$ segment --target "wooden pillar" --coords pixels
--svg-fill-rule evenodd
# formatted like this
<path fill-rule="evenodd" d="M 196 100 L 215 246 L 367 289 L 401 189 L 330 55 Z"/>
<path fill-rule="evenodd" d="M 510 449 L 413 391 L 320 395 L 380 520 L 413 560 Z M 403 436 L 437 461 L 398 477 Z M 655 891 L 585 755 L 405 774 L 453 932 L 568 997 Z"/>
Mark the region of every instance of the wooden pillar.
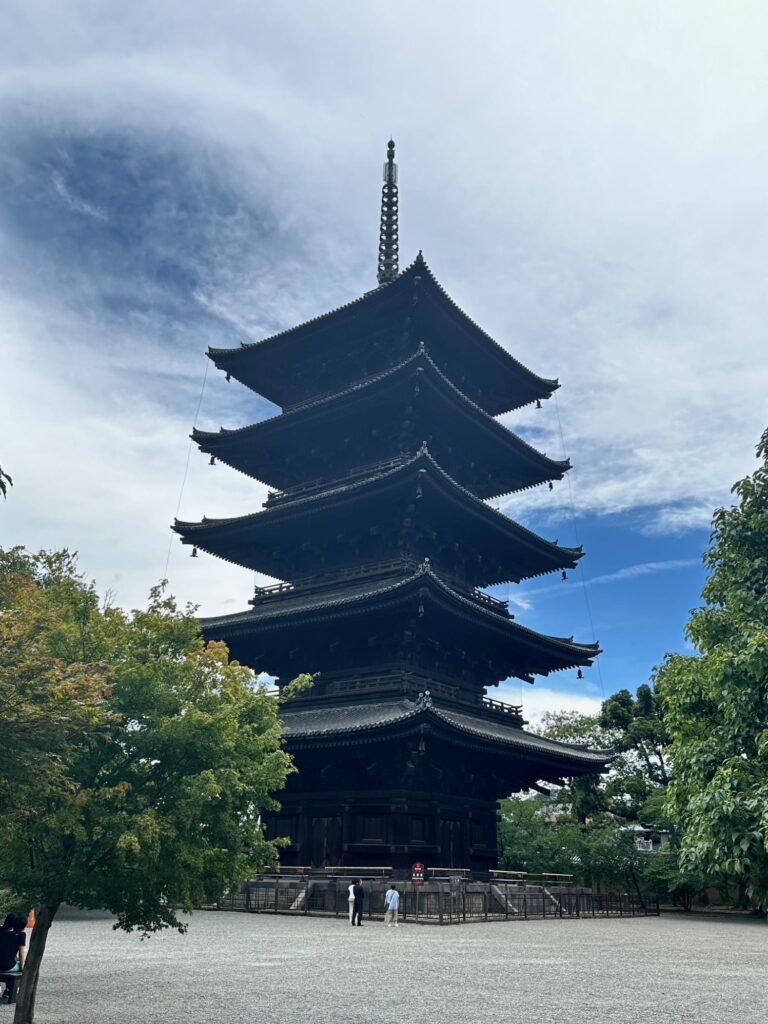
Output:
<path fill-rule="evenodd" d="M 342 806 L 342 864 L 347 864 L 347 850 L 352 841 L 352 814 L 350 805 L 347 803 Z"/>
<path fill-rule="evenodd" d="M 297 821 L 297 854 L 299 863 L 306 865 L 311 857 L 311 824 L 305 803 L 302 801 L 298 803 L 296 815 Z"/>

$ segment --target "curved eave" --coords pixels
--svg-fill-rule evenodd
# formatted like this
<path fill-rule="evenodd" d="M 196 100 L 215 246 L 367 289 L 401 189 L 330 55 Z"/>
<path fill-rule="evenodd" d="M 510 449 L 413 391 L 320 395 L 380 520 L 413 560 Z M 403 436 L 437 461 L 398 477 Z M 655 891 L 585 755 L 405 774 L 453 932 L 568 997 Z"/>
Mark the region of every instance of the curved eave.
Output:
<path fill-rule="evenodd" d="M 541 634 L 512 620 L 506 611 L 497 611 L 455 591 L 428 567 L 422 566 L 417 573 L 389 584 L 379 585 L 362 595 L 357 588 L 352 595 L 336 590 L 307 607 L 307 595 L 298 591 L 295 599 L 288 598 L 275 603 L 274 607 L 264 604 L 250 611 L 227 616 L 199 619 L 203 632 L 244 636 L 268 628 L 286 628 L 298 620 L 304 625 L 371 611 L 377 606 L 387 607 L 401 603 L 421 594 L 431 595 L 435 602 L 505 639 L 518 641 L 529 650 L 537 651 L 543 662 L 553 658 L 553 664 L 545 668 L 530 669 L 536 674 L 546 676 L 552 672 L 578 667 L 588 667 L 600 652 L 599 644 L 576 644 L 573 639 Z"/>
<path fill-rule="evenodd" d="M 319 511 L 337 508 L 339 504 L 373 497 L 400 481 L 418 480 L 424 471 L 427 480 L 448 500 L 459 505 L 471 516 L 478 518 L 489 528 L 502 531 L 511 545 L 522 545 L 527 551 L 536 553 L 548 563 L 539 570 L 492 580 L 485 586 L 494 586 L 504 582 L 517 582 L 575 566 L 583 554 L 583 549 L 562 547 L 541 537 L 485 503 L 455 481 L 434 459 L 425 448 L 408 461 L 381 474 L 302 498 L 298 498 L 258 512 L 231 518 L 208 519 L 198 522 L 175 520 L 172 529 L 182 537 L 183 544 L 192 544 L 233 564 L 245 564 L 222 553 L 228 535 L 234 538 L 285 520 L 314 515 Z M 247 562 L 246 568 L 259 568 Z"/>
<path fill-rule="evenodd" d="M 495 740 L 506 745 L 518 746 L 533 750 L 552 759 L 576 761 L 597 771 L 603 770 L 616 755 L 611 751 L 593 751 L 581 746 L 562 743 L 501 724 L 491 719 L 473 716 L 457 709 L 435 708 L 435 714 L 441 719 L 448 722 L 452 728 L 483 739 L 486 743 Z"/>
<path fill-rule="evenodd" d="M 307 710 L 288 706 L 280 712 L 287 746 L 339 744 L 388 740 L 394 733 L 418 731 L 425 725 L 444 737 L 471 743 L 488 752 L 494 750 L 526 756 L 562 766 L 564 775 L 590 773 L 604 771 L 615 755 L 609 751 L 593 751 L 584 747 L 556 742 L 495 720 L 490 717 L 405 699 L 392 702 L 329 707 Z"/>
<path fill-rule="evenodd" d="M 193 429 L 191 437 L 202 451 L 213 455 L 234 468 L 251 475 L 237 464 L 238 460 L 227 454 L 227 448 L 241 440 L 255 442 L 260 436 L 276 430 L 280 431 L 313 415 L 332 411 L 352 397 L 366 397 L 397 382 L 399 377 L 405 377 L 411 368 L 426 371 L 436 389 L 441 390 L 448 401 L 457 402 L 466 414 L 474 419 L 478 426 L 507 447 L 528 466 L 539 466 L 537 479 L 514 490 L 523 490 L 549 480 L 561 479 L 570 468 L 570 460 L 552 460 L 495 420 L 457 388 L 438 368 L 424 347 L 420 346 L 412 355 L 395 366 L 362 382 L 355 384 L 336 394 L 302 404 L 289 411 L 253 424 L 231 429 L 221 428 L 218 432 Z"/>
<path fill-rule="evenodd" d="M 420 252 L 413 264 L 407 269 L 415 274 L 416 269 L 425 272 L 430 283 L 434 288 L 437 295 L 450 311 L 458 315 L 469 330 L 491 347 L 499 355 L 513 363 L 516 369 L 531 382 L 532 396 L 529 401 L 534 401 L 538 398 L 547 399 L 560 387 L 559 379 L 550 379 L 539 376 L 514 357 L 499 343 L 476 323 L 455 301 L 437 279 Z M 510 406 L 509 409 L 499 410 L 497 415 L 520 406 Z"/>
<path fill-rule="evenodd" d="M 499 365 L 501 372 L 515 378 L 518 389 L 529 394 L 511 402 L 497 399 L 491 411 L 495 416 L 539 399 L 548 399 L 559 386 L 558 380 L 545 378 L 536 374 L 513 356 L 464 312 L 443 287 L 419 252 L 415 260 L 395 279 L 347 303 L 309 320 L 255 342 L 242 343 L 236 348 L 209 347 L 208 356 L 217 368 L 226 372 L 253 390 L 255 385 L 249 380 L 253 369 L 247 365 L 254 353 L 271 355 L 281 343 L 293 340 L 298 342 L 326 329 L 335 318 L 340 323 L 369 306 L 373 309 L 388 298 L 405 290 L 418 275 L 426 284 L 434 298 L 469 337 L 481 345 L 484 352 Z M 265 380 L 261 393 L 279 404 L 286 404 L 279 385 Z"/>

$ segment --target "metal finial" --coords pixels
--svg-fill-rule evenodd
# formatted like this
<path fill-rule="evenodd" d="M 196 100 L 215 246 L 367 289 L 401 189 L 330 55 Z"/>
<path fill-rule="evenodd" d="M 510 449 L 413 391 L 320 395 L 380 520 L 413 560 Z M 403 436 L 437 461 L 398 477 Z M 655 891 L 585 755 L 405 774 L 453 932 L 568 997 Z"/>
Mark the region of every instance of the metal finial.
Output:
<path fill-rule="evenodd" d="M 377 278 L 380 285 L 393 281 L 399 274 L 398 209 L 397 165 L 394 160 L 395 152 L 395 142 L 390 138 L 387 153 L 387 159 L 383 168 L 383 182 L 381 206 L 380 231 Z"/>

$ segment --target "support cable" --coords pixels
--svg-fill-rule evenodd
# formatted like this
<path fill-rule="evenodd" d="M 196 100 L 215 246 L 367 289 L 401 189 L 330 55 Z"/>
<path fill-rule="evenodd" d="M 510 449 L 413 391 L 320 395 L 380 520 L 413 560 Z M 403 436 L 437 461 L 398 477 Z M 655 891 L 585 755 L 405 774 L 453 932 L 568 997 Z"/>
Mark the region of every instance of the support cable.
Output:
<path fill-rule="evenodd" d="M 577 565 L 593 641 L 597 642 L 587 584 L 587 579 L 580 560 Z M 580 538 L 575 510 L 575 506 L 571 481 L 571 470 L 565 474 L 568 492 L 568 497 L 572 524 L 576 545 L 580 547 Z M 556 391 L 553 395 L 555 405 L 561 448 L 564 458 L 569 458 L 566 448 Z M 599 656 L 595 660 L 603 702 L 606 698 Z"/>
<path fill-rule="evenodd" d="M 175 518 L 178 519 L 180 509 L 189 469 L 193 444 L 193 437 L 190 435 L 185 467 L 182 480 L 176 509 Z M 210 363 L 210 359 L 206 355 L 206 361 L 203 379 L 195 413 L 192 431 L 196 428 L 202 403 Z M 176 535 L 172 532 L 169 541 L 163 576 L 164 583 L 167 583 L 169 565 L 173 542 Z"/>

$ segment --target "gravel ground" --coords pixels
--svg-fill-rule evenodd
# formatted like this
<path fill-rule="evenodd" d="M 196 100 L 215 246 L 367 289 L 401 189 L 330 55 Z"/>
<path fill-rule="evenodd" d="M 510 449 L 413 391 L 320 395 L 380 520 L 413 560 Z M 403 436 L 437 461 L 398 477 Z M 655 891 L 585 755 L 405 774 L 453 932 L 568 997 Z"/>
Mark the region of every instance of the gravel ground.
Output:
<path fill-rule="evenodd" d="M 187 936 L 166 932 L 146 940 L 114 931 L 105 918 L 58 919 L 50 935 L 38 997 L 37 1024 L 177 1024 L 261 1022 L 268 1024 L 421 1024 L 468 1024 L 517 1020 L 532 1024 L 637 1024 L 656 1021 L 703 1024 L 764 1024 L 768 1013 L 767 976 L 768 924 L 738 917 L 673 915 L 631 920 L 518 921 L 448 927 L 401 925 L 396 931 L 373 922 L 353 931 L 344 920 L 201 912 L 191 917 Z M 11 1010 L 1 1006 L 0 1024 L 11 1024 Z"/>

